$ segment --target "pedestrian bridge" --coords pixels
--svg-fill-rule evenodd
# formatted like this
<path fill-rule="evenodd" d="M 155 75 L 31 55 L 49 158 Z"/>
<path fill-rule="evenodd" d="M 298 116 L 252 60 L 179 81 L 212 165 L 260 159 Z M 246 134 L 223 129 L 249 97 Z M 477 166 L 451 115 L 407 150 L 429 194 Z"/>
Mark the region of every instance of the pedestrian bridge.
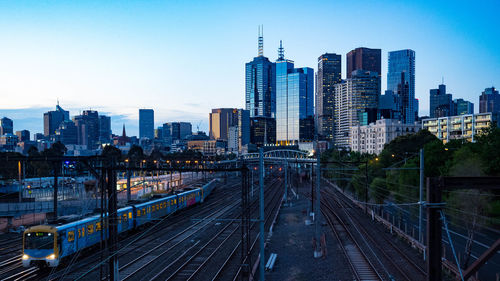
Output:
<path fill-rule="evenodd" d="M 275 150 L 267 151 L 263 153 L 264 160 L 268 161 L 271 160 L 278 161 L 301 162 L 313 163 L 317 160 L 308 153 L 303 151 L 295 150 L 281 149 L 283 150 Z M 248 153 L 246 154 L 242 154 L 242 159 L 246 161 L 259 160 L 259 153 Z"/>

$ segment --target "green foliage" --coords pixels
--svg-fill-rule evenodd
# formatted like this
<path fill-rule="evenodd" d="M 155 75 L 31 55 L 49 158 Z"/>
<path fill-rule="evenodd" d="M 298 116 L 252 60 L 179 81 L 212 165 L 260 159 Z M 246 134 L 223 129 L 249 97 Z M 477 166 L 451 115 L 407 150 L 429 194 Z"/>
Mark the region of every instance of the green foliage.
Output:
<path fill-rule="evenodd" d="M 483 164 L 484 171 L 487 175 L 496 176 L 500 176 L 500 128 L 492 126 L 481 135 L 476 137 L 476 149 L 479 153 L 479 156 Z"/>
<path fill-rule="evenodd" d="M 377 177 L 375 178 L 374 178 L 370 185 L 370 198 L 372 198 L 375 202 L 376 203 L 383 203 L 386 198 L 390 195 L 390 191 L 387 188 L 387 184 L 385 179 L 381 177 Z"/>

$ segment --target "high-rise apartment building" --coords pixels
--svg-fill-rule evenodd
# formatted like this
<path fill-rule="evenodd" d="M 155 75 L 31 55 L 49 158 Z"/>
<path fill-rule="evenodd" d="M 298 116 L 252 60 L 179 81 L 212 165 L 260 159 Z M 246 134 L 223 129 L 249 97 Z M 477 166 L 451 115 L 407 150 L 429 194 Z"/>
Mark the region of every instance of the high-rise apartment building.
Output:
<path fill-rule="evenodd" d="M 284 52 L 280 42 L 279 56 L 276 62 L 276 140 L 279 145 L 294 145 L 306 141 L 312 141 L 314 137 L 314 70 L 308 67 L 300 68 L 294 68 L 294 62 L 284 58 Z"/>
<path fill-rule="evenodd" d="M 69 120 L 69 111 L 66 111 L 60 107 L 58 102 L 56 106 L 56 110 L 54 111 L 49 111 L 45 113 L 44 114 L 44 134 L 46 137 L 50 137 L 54 136 L 56 129 L 58 129 L 60 124 L 64 121 Z"/>
<path fill-rule="evenodd" d="M 380 78 L 377 72 L 364 71 L 358 70 L 353 72 L 352 77 L 347 79 L 341 83 L 335 85 L 335 118 L 336 122 L 335 129 L 335 146 L 343 148 L 349 148 L 350 132 L 351 127 L 359 125 L 367 125 L 375 121 L 377 116 L 380 87 Z"/>
<path fill-rule="evenodd" d="M 401 119 L 404 123 L 413 124 L 415 121 L 415 116 L 418 116 L 418 106 L 416 106 L 415 93 L 415 51 L 406 48 L 405 50 L 391 51 L 388 55 L 387 89 L 399 94 L 401 103 L 400 104 Z"/>
<path fill-rule="evenodd" d="M 315 124 L 319 139 L 332 141 L 334 134 L 334 111 L 335 107 L 334 98 L 334 85 L 341 82 L 341 55 L 330 53 L 325 53 L 318 58 L 318 71 L 316 77 L 316 85 Z"/>
<path fill-rule="evenodd" d="M 154 110 L 152 109 L 139 109 L 139 138 L 145 138 L 154 139 Z"/>
<path fill-rule="evenodd" d="M 373 49 L 361 47 L 362 48 L 357 48 L 347 53 L 347 78 L 351 78 L 353 71 L 358 70 L 362 70 L 366 71 L 377 72 L 379 77 L 381 76 L 381 49 Z"/>
<path fill-rule="evenodd" d="M 219 108 L 217 109 L 212 109 L 212 113 L 209 114 L 209 135 L 210 139 L 215 140 L 223 140 L 227 141 L 229 136 L 229 127 L 236 126 L 238 122 L 238 110 L 235 108 Z"/>
<path fill-rule="evenodd" d="M 498 127 L 498 114 L 493 114 L 490 112 L 485 113 L 472 114 L 434 118 L 422 119 L 422 128 L 427 130 L 445 143 L 455 139 L 463 139 L 469 142 L 475 142 L 477 136 L 485 132 L 492 124 L 496 124 Z"/>
<path fill-rule="evenodd" d="M 263 36 L 259 28 L 259 49 L 258 56 L 253 59 L 254 60 L 245 64 L 245 106 L 246 110 L 249 110 L 251 117 L 275 117 L 276 107 L 275 76 L 275 63 L 269 61 L 269 59 L 263 55 Z"/>
<path fill-rule="evenodd" d="M 10 118 L 4 117 L 0 119 L 0 135 L 11 134 L 13 134 L 13 122 Z"/>
<path fill-rule="evenodd" d="M 467 101 L 463 99 L 455 99 L 454 101 L 455 107 L 454 105 L 455 109 L 454 115 L 459 115 L 474 114 L 474 104 L 471 102 Z"/>
<path fill-rule="evenodd" d="M 438 89 L 430 89 L 430 101 L 429 116 L 432 118 L 436 118 L 450 116 L 454 115 L 455 110 L 453 101 L 452 94 L 446 94 L 446 85 L 442 84 L 438 86 Z"/>
<path fill-rule="evenodd" d="M 500 112 L 500 96 L 499 91 L 494 88 L 496 87 L 492 87 L 490 88 L 486 88 L 482 93 L 479 98 L 479 111 L 480 113 L 484 113 L 489 112 L 496 113 Z"/>

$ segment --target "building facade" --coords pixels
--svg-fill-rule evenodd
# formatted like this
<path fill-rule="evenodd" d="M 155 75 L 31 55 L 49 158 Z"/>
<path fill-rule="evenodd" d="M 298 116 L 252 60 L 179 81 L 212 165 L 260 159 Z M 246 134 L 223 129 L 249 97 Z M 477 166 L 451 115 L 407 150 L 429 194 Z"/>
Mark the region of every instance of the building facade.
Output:
<path fill-rule="evenodd" d="M 496 87 L 492 87 L 490 88 L 486 88 L 482 93 L 479 98 L 479 111 L 480 113 L 484 113 L 489 112 L 496 113 L 500 112 L 500 96 L 499 91 L 494 88 Z"/>
<path fill-rule="evenodd" d="M 77 129 L 77 133 L 78 145 L 86 145 L 89 150 L 96 149 L 99 141 L 99 116 L 97 111 L 86 110 L 82 112 L 82 114 L 74 117 L 73 121 Z"/>
<path fill-rule="evenodd" d="M 401 120 L 405 123 L 413 124 L 416 121 L 415 116 L 418 116 L 418 106 L 416 106 L 415 95 L 415 51 L 408 49 L 403 50 L 393 51 L 388 53 L 387 91 L 389 90 L 399 94 L 400 101 L 399 108 L 400 106 L 399 112 L 401 112 Z"/>
<path fill-rule="evenodd" d="M 19 141 L 22 142 L 30 141 L 30 131 L 28 130 L 22 130 L 20 131 L 16 131 L 16 136 L 17 136 Z"/>
<path fill-rule="evenodd" d="M 471 102 L 467 101 L 463 99 L 457 99 L 455 100 L 454 101 L 455 115 L 459 115 L 474 114 L 474 104 Z"/>
<path fill-rule="evenodd" d="M 382 119 L 368 125 L 351 127 L 350 138 L 349 144 L 351 151 L 355 151 L 363 153 L 378 154 L 383 150 L 385 145 L 397 137 L 403 135 L 416 133 L 422 128 L 421 123 L 416 122 L 412 124 L 405 123 L 399 120 L 391 119 Z"/>
<path fill-rule="evenodd" d="M 254 117 L 250 119 L 250 142 L 258 147 L 261 147 L 267 145 L 276 143 L 276 119 L 272 118 L 264 117 Z"/>
<path fill-rule="evenodd" d="M 422 119 L 422 128 L 428 130 L 445 143 L 454 139 L 464 139 L 470 142 L 474 142 L 477 135 L 481 134 L 484 130 L 489 128 L 491 124 L 495 123 L 498 127 L 498 114 L 486 113 L 481 113 L 477 114 L 471 114 L 454 116 L 435 118 Z"/>
<path fill-rule="evenodd" d="M 139 109 L 139 138 L 145 138 L 154 139 L 154 110 L 152 109 Z"/>
<path fill-rule="evenodd" d="M 315 125 L 319 138 L 322 140 L 332 141 L 334 136 L 334 122 L 335 124 L 334 115 L 335 102 L 334 93 L 334 85 L 341 82 L 341 55 L 326 53 L 318 57 L 318 71 L 316 77 L 316 86 Z"/>
<path fill-rule="evenodd" d="M 227 141 L 229 136 L 229 127 L 237 126 L 238 120 L 238 109 L 234 108 L 219 108 L 217 109 L 212 109 L 212 113 L 209 114 L 209 135 L 210 139 L 215 140 L 223 140 Z"/>
<path fill-rule="evenodd" d="M 380 90 L 380 78 L 376 72 L 364 71 L 358 70 L 353 72 L 352 77 L 340 83 L 335 85 L 335 137 L 334 141 L 336 146 L 340 148 L 348 148 L 349 144 L 351 127 L 361 125 L 366 125 L 376 121 L 377 117 L 378 105 Z"/>
<path fill-rule="evenodd" d="M 381 49 L 375 49 L 365 48 L 357 48 L 347 53 L 347 78 L 351 78 L 353 71 L 358 70 L 362 70 L 366 71 L 377 72 L 379 77 L 381 76 Z"/>
<path fill-rule="evenodd" d="M 452 98 L 452 94 L 446 94 L 446 85 L 440 84 L 437 89 L 430 89 L 430 101 L 429 116 L 432 118 L 436 118 L 450 116 L 454 115 L 455 110 L 454 107 L 454 103 Z"/>
<path fill-rule="evenodd" d="M 0 135 L 13 134 L 13 122 L 10 118 L 4 117 L 0 119 Z"/>
<path fill-rule="evenodd" d="M 280 44 L 279 57 L 276 63 L 276 140 L 278 145 L 295 145 L 301 142 L 313 141 L 314 137 L 314 70 L 308 67 L 300 68 L 294 68 L 294 62 L 284 58 L 284 51 Z"/>
<path fill-rule="evenodd" d="M 110 117 L 103 115 L 99 115 L 99 142 L 102 143 L 110 143 L 112 134 L 111 127 L 111 117 Z"/>
<path fill-rule="evenodd" d="M 54 136 L 56 129 L 58 129 L 60 124 L 64 121 L 70 120 L 69 119 L 69 111 L 66 111 L 59 106 L 59 104 L 56 105 L 56 110 L 54 111 L 49 111 L 45 113 L 44 114 L 44 134 L 45 136 L 50 138 L 50 137 Z"/>

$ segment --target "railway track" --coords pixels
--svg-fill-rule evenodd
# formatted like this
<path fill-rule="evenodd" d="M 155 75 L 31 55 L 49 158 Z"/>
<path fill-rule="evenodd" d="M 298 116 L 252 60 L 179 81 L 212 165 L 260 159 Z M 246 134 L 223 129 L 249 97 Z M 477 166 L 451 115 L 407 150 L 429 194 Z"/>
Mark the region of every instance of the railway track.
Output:
<path fill-rule="evenodd" d="M 378 272 L 373 264 L 369 259 L 367 254 L 363 250 L 343 220 L 339 217 L 334 208 L 329 201 L 322 197 L 321 200 L 321 205 L 323 216 L 334 233 L 344 254 L 347 258 L 350 267 L 357 281 L 358 280 L 384 280 Z"/>
<path fill-rule="evenodd" d="M 191 208 L 180 213 L 177 213 L 171 217 L 166 217 L 163 221 L 144 230 L 133 234 L 120 242 L 118 248 L 119 259 L 124 258 L 128 255 L 136 255 L 141 252 L 146 251 L 158 243 L 151 243 L 153 242 L 162 239 L 167 228 L 173 228 L 186 223 L 186 217 L 202 217 L 204 214 L 213 212 L 212 208 L 220 205 L 225 201 L 232 198 L 231 193 L 235 197 L 233 187 L 238 185 L 238 182 L 232 184 L 230 183 L 220 187 L 215 191 L 213 195 L 219 197 L 216 201 L 211 198 L 200 208 Z M 60 270 L 54 273 L 50 274 L 48 280 L 73 280 L 77 279 L 86 280 L 91 280 L 100 279 L 99 261 L 101 260 L 101 250 L 94 254 L 85 258 L 72 265 L 73 268 L 66 270 Z M 105 261 L 103 266 L 108 267 Z M 152 231 L 156 229 L 161 231 Z M 123 264 L 127 264 L 126 260 Z"/>
<path fill-rule="evenodd" d="M 16 256 L 17 259 L 9 260 L 7 265 L 9 268 L 4 269 L 2 266 L 2 271 L 0 271 L 0 280 L 39 280 L 43 279 L 50 280 L 60 280 L 64 275 L 93 264 L 100 259 L 101 250 L 94 248 L 92 252 L 88 252 L 85 254 L 80 254 L 81 257 L 75 263 L 65 264 L 66 268 L 60 267 L 55 270 L 39 270 L 35 267 L 25 268 L 22 267 L 20 256 Z M 171 218 L 170 218 L 164 223 L 157 227 L 165 227 L 181 223 L 183 217 L 176 214 Z M 219 191 L 215 191 L 221 195 L 225 193 L 230 193 L 230 189 L 236 185 L 229 180 L 229 183 L 218 187 Z M 185 211 L 186 215 L 201 215 L 206 212 L 206 208 L 193 208 Z M 131 241 L 142 233 L 133 233 L 127 237 L 121 240 L 119 245 L 125 244 Z M 214 200 L 210 199 L 206 206 L 220 204 L 221 200 Z M 152 235 L 158 235 L 158 232 L 153 232 Z M 19 245 L 22 242 L 18 242 Z M 8 271 L 3 271 L 8 269 Z"/>
<path fill-rule="evenodd" d="M 352 212 L 350 213 L 345 211 L 346 208 L 354 209 L 352 203 L 345 198 L 329 188 L 324 188 L 322 193 L 330 201 L 336 202 L 343 212 L 356 227 L 364 237 L 368 239 L 373 246 L 381 253 L 386 263 L 392 265 L 392 268 L 396 269 L 398 275 L 396 279 L 401 280 L 424 280 L 426 277 L 426 270 L 419 265 L 389 238 L 375 229 L 366 227 L 366 224 L 360 222 Z M 384 246 L 390 246 L 388 248 Z"/>
<path fill-rule="evenodd" d="M 141 279 L 154 280 L 194 280 L 198 274 L 206 268 L 208 263 L 220 252 L 228 249 L 225 244 L 236 243 L 235 239 L 241 239 L 235 236 L 240 228 L 238 218 L 235 214 L 235 206 L 230 206 L 230 212 L 224 213 L 230 219 L 222 219 L 215 224 L 207 224 L 208 228 L 203 229 L 203 233 L 199 236 L 194 235 L 185 237 L 183 240 L 154 256 L 163 257 L 169 253 L 170 259 L 159 265 L 152 265 L 148 263 L 136 269 L 132 274 L 125 277 L 120 273 L 123 280 L 136 279 L 141 273 Z M 182 247 L 181 251 L 175 251 L 175 247 Z M 272 192 L 272 188 L 267 188 L 266 193 Z M 179 243 L 184 242 L 184 247 Z M 172 256 L 176 257 L 172 261 Z M 240 205 L 239 201 L 235 204 Z M 150 274 L 149 272 L 155 272 Z"/>

